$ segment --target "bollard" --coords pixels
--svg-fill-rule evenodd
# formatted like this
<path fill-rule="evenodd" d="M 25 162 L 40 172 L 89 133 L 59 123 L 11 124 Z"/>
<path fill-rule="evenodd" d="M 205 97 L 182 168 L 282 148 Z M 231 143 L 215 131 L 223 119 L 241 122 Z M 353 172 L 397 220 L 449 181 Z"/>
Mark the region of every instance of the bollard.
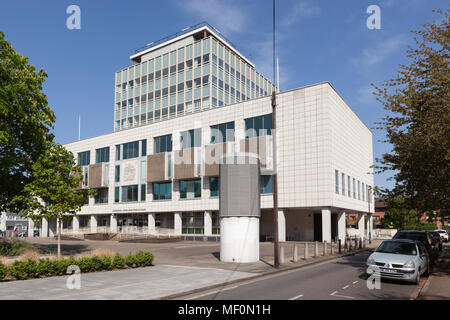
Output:
<path fill-rule="evenodd" d="M 293 260 L 294 262 L 298 262 L 298 248 L 297 244 L 294 244 L 294 253 Z"/>
<path fill-rule="evenodd" d="M 315 241 L 314 256 L 314 257 L 318 257 L 318 243 L 319 242 Z"/>
<path fill-rule="evenodd" d="M 352 251 L 352 242 L 351 237 L 348 241 L 349 245 L 348 246 L 349 250 L 347 251 Z"/>
<path fill-rule="evenodd" d="M 344 240 L 344 251 L 347 252 L 348 252 L 348 241 L 346 237 Z"/>
<path fill-rule="evenodd" d="M 280 246 L 280 264 L 284 264 L 285 261 L 284 256 L 284 247 L 282 246 Z"/>
<path fill-rule="evenodd" d="M 324 241 L 323 246 L 323 256 L 326 256 L 327 254 L 327 243 L 328 242 Z"/>
<path fill-rule="evenodd" d="M 335 253 L 335 242 L 332 242 L 331 245 L 331 255 L 334 255 Z"/>
<path fill-rule="evenodd" d="M 363 244 L 363 245 L 364 250 L 367 246 L 367 241 L 368 240 L 364 239 Z"/>
<path fill-rule="evenodd" d="M 304 260 L 307 260 L 308 258 L 308 243 L 305 243 L 304 252 Z"/>
<path fill-rule="evenodd" d="M 358 246 L 358 241 L 356 237 L 355 239 L 355 247 L 354 245 L 355 252 L 357 250 Z"/>
<path fill-rule="evenodd" d="M 341 240 L 340 238 L 338 241 L 338 251 L 340 255 L 342 253 Z"/>
<path fill-rule="evenodd" d="M 363 239 L 359 238 L 359 249 L 362 249 L 362 240 Z"/>

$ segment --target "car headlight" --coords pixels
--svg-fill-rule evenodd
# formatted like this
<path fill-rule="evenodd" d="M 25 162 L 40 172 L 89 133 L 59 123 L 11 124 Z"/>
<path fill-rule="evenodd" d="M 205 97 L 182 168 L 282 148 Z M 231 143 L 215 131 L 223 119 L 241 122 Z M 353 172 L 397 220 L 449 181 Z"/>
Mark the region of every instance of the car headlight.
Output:
<path fill-rule="evenodd" d="M 415 264 L 413 260 L 406 262 L 403 267 L 406 268 L 415 268 Z"/>
<path fill-rule="evenodd" d="M 373 257 L 371 255 L 367 260 L 367 265 L 375 265 L 375 261 Z"/>

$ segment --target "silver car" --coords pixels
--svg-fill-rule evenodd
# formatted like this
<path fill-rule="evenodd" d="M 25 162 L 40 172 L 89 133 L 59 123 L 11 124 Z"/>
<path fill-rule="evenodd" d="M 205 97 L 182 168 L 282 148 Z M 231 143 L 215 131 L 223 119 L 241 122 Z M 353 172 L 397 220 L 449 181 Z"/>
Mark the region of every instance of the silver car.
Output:
<path fill-rule="evenodd" d="M 413 282 L 418 284 L 422 275 L 429 273 L 429 258 L 424 245 L 420 242 L 412 240 L 400 239 L 388 240 L 380 244 L 374 252 L 370 256 L 367 261 L 367 274 L 371 275 L 375 273 L 380 275 L 383 278 L 395 279 Z"/>

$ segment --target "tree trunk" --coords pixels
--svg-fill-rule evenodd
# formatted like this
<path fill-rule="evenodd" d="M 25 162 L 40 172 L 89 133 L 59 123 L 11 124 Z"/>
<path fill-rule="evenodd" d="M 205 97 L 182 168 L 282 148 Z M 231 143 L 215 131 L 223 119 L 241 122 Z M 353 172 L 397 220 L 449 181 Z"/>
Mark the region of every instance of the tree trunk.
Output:
<path fill-rule="evenodd" d="M 57 219 L 57 227 L 58 231 L 57 244 L 57 256 L 59 260 L 61 256 L 61 230 L 62 226 L 61 219 Z"/>

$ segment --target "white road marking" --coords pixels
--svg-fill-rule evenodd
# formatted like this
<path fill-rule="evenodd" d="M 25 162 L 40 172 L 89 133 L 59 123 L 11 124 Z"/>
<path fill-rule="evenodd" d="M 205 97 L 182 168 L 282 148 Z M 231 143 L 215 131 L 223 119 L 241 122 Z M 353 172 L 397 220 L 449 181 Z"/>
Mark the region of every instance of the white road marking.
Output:
<path fill-rule="evenodd" d="M 330 294 L 331 296 L 344 298 L 351 299 L 356 299 L 353 297 L 341 295 L 336 294 L 339 292 L 337 291 L 336 291 L 334 292 L 331 294 Z"/>
<path fill-rule="evenodd" d="M 293 297 L 287 300 L 297 300 L 299 298 L 303 297 L 303 294 L 300 294 L 300 295 Z"/>
<path fill-rule="evenodd" d="M 355 285 L 354 284 L 358 283 L 358 281 L 355 281 L 351 284 Z"/>
<path fill-rule="evenodd" d="M 348 288 L 350 285 L 346 285 L 348 286 L 345 286 L 341 289 L 345 289 L 344 290 Z"/>

